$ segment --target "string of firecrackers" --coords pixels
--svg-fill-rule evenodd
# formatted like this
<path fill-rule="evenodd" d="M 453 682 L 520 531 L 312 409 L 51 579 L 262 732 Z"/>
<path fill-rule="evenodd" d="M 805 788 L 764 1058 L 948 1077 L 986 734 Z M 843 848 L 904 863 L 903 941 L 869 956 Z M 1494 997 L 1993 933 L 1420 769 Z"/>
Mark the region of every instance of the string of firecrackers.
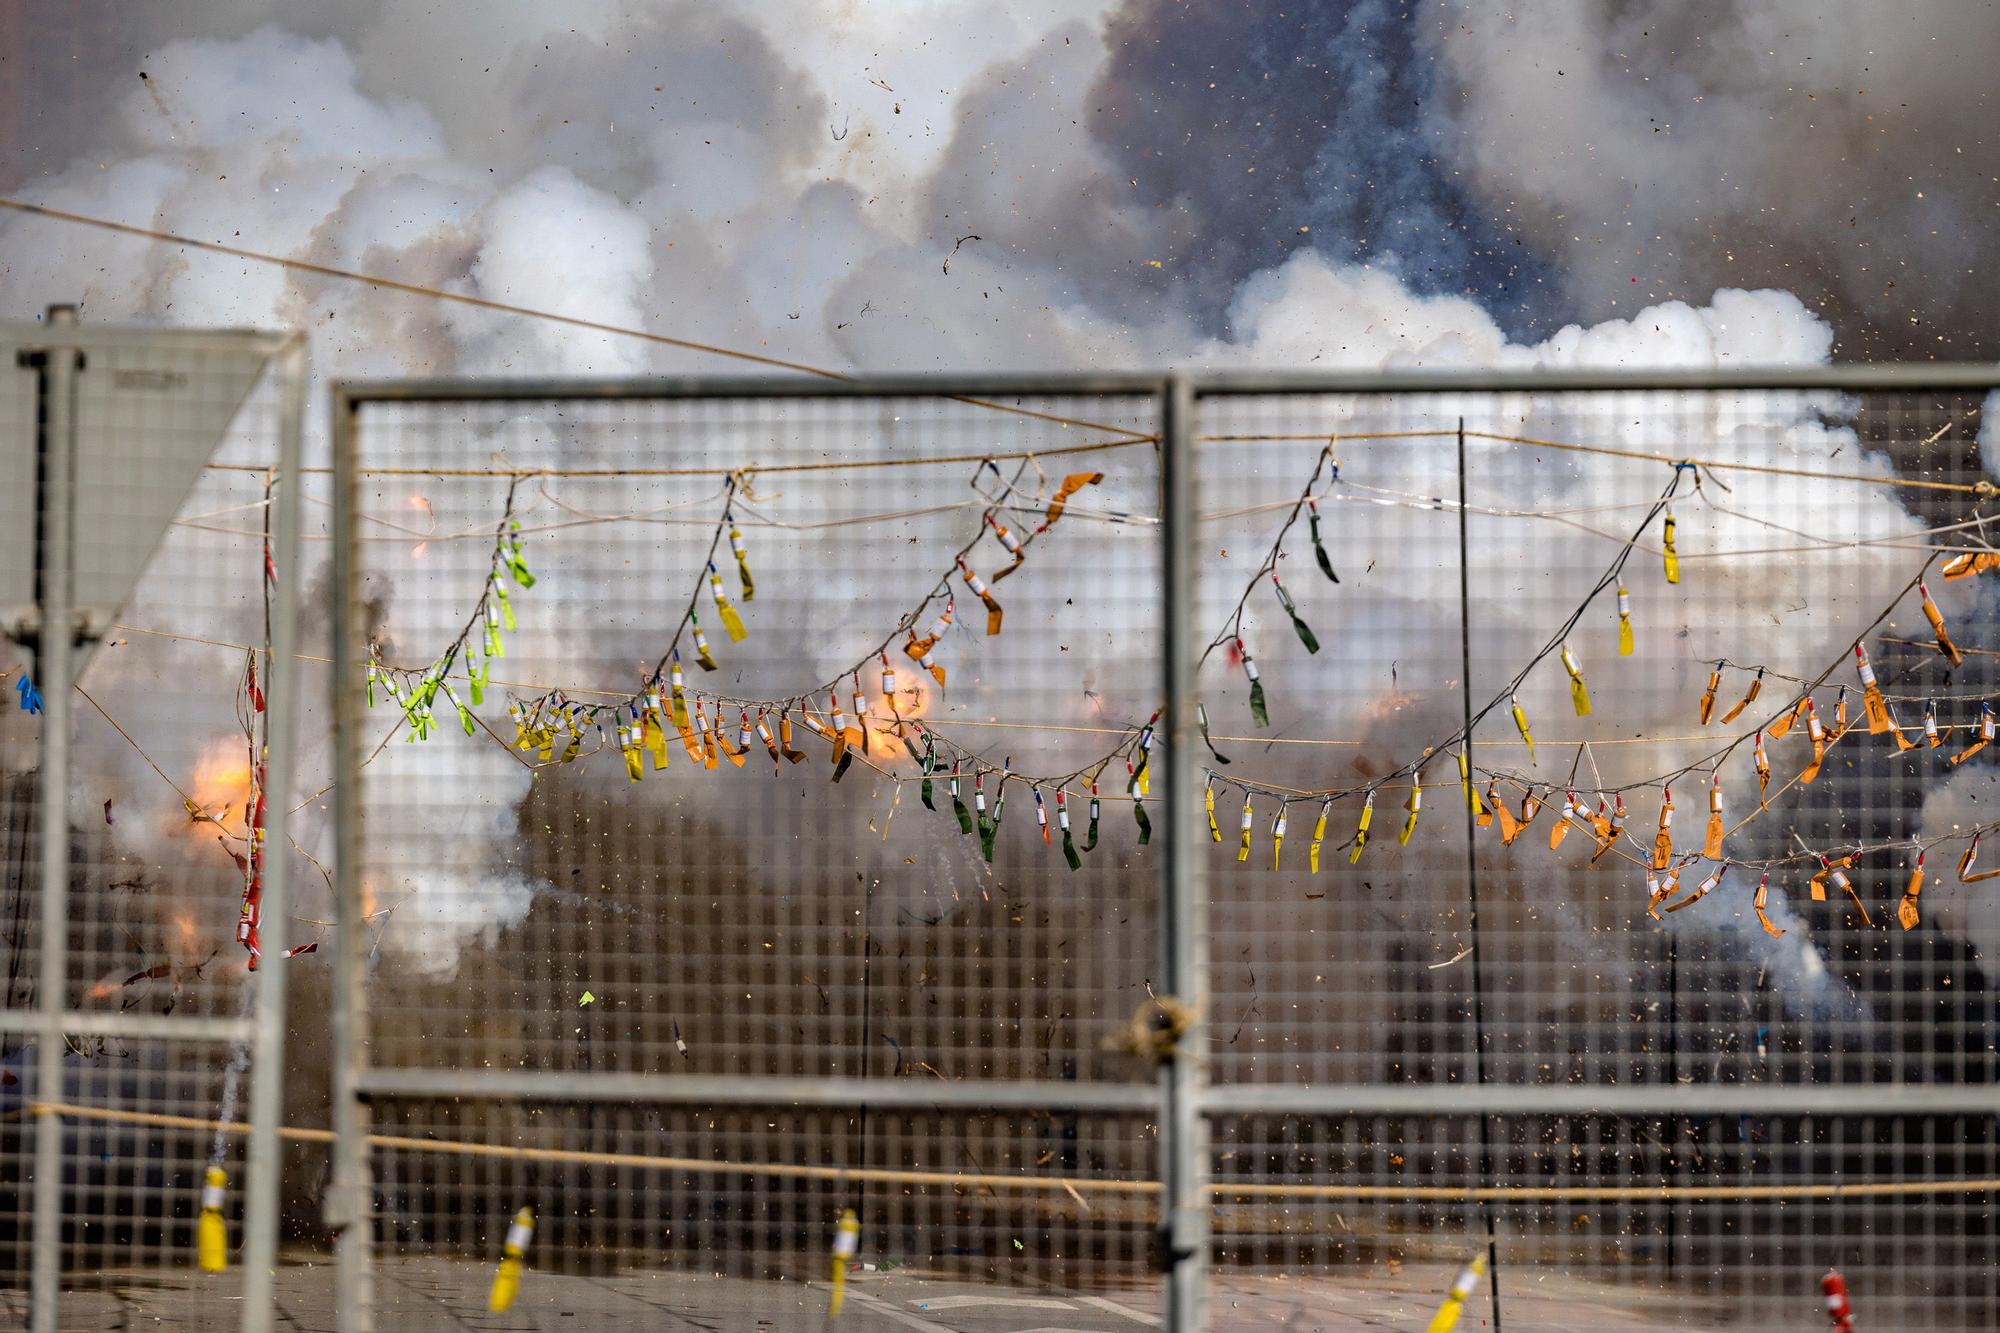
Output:
<path fill-rule="evenodd" d="M 1504 701 L 1532 759 L 1535 745 L 1527 716 L 1516 693 L 1538 664 L 1556 656 L 1569 677 L 1572 706 L 1580 718 L 1593 711 L 1588 689 L 1569 637 L 1598 596 L 1616 586 L 1620 655 L 1634 652 L 1629 593 L 1622 579 L 1624 567 L 1655 518 L 1664 515 L 1661 547 L 1666 581 L 1677 585 L 1680 575 L 1672 502 L 1684 474 L 1695 468 L 1682 462 L 1596 584 L 1544 646 L 1465 724 L 1423 750 L 1419 758 L 1361 786 L 1303 791 L 1221 774 L 1217 768 L 1204 767 L 1204 801 L 1211 841 L 1222 841 L 1215 815 L 1215 783 L 1237 787 L 1244 795 L 1236 860 L 1249 861 L 1257 795 L 1279 802 L 1269 824 L 1273 869 L 1279 867 L 1291 803 L 1317 800 L 1319 807 L 1308 851 L 1309 865 L 1316 872 L 1333 803 L 1359 794 L 1363 801 L 1354 834 L 1338 848 L 1348 850 L 1350 864 L 1358 863 L 1372 830 L 1376 793 L 1410 778 L 1399 842 L 1405 846 L 1414 834 L 1421 808 L 1425 768 L 1440 755 L 1455 754 L 1460 789 L 1480 826 L 1490 826 L 1500 817 L 1479 792 L 1465 742 L 1473 729 Z M 1256 665 L 1242 639 L 1242 617 L 1251 595 L 1268 574 L 1279 604 L 1308 653 L 1318 653 L 1319 642 L 1276 573 L 1286 537 L 1302 511 L 1307 513 L 1316 563 L 1329 582 L 1339 583 L 1322 538 L 1316 499 L 1341 482 L 1332 439 L 1317 456 L 1306 484 L 1224 625 L 1202 654 L 1201 662 L 1223 647 L 1245 672 L 1251 716 L 1258 727 L 1269 727 L 1267 701 Z M 1203 740 L 1218 765 L 1232 762 L 1215 747 L 1204 704 L 1198 703 L 1196 721 Z"/>
<path fill-rule="evenodd" d="M 1904 850 L 1909 856 L 1909 872 L 1897 908 L 1897 921 L 1906 932 L 1920 923 L 1919 898 L 1926 879 L 1925 852 L 1941 842 L 1970 839 L 1956 867 L 1959 881 L 1967 884 L 2000 875 L 2000 869 L 1975 870 L 1980 840 L 1996 826 L 1988 824 L 1925 841 L 1915 839 L 1815 852 L 1797 837 L 1799 854 L 1753 860 L 1723 857 L 1723 839 L 1769 809 L 1771 768 L 1766 739 L 1782 739 L 1798 728 L 1813 747 L 1810 759 L 1779 791 L 1814 782 L 1830 749 L 1859 728 L 1848 716 L 1846 684 L 1839 686 L 1830 727 L 1820 717 L 1813 695 L 1847 657 L 1845 651 L 1763 724 L 1682 769 L 1616 790 L 1611 815 L 1605 814 L 1602 792 L 1593 815 L 1570 789 L 1549 845 L 1557 848 L 1571 823 L 1589 828 L 1598 842 L 1593 864 L 1625 833 L 1624 790 L 1658 785 L 1662 796 L 1658 823 L 1648 860 L 1648 916 L 1682 910 L 1714 891 L 1733 865 L 1762 870 L 1751 902 L 1763 929 L 1775 938 L 1784 934 L 1766 914 L 1771 869 L 1803 860 L 1818 865 L 1807 886 L 1812 901 L 1826 902 L 1830 885 L 1848 896 L 1866 926 L 1874 923 L 1848 872 L 1870 853 Z M 1939 725 L 1934 701 L 1926 704 L 1921 726 L 1908 729 L 1895 719 L 1862 642 L 1913 589 L 1933 633 L 1937 654 L 1954 667 L 1963 659 L 1926 583 L 1929 561 L 1858 638 L 1852 648 L 1867 735 L 1888 735 L 1898 752 L 1943 748 L 1953 728 Z M 1708 770 L 1709 815 L 1701 851 L 1675 853 L 1671 782 L 1703 769 Z M 1724 828 L 1721 764 L 1747 741 L 1760 787 L 1758 808 L 1732 828 Z M 1510 846 L 1554 791 L 1537 797 L 1532 783 L 1517 773 L 1493 773 L 1493 777 L 1522 787 L 1523 818 L 1514 821 L 1490 783 L 1488 794 L 1501 826 L 1503 843 Z M 1947 767 L 1956 768 L 1994 742 L 1997 724 L 1991 704 L 1982 699 L 1977 719 L 1966 727 L 1969 742 L 1946 759 Z M 1970 551 L 1950 558 L 1940 571 L 1947 580 L 1965 578 L 2000 567 L 2000 556 Z M 1702 725 L 1711 723 L 1726 659 L 1711 670 L 1697 708 Z M 1759 670 L 1720 721 L 1732 722 L 1758 698 L 1765 674 Z M 1701 860 L 1714 866 L 1692 891 L 1682 894 L 1682 872 Z"/>
<path fill-rule="evenodd" d="M 1746 741 L 1751 744 L 1759 779 L 1759 813 L 1768 808 L 1770 767 L 1764 736 L 1780 738 L 1801 723 L 1813 746 L 1813 758 L 1787 786 L 1808 784 L 1818 775 L 1829 747 L 1849 731 L 1845 686 L 1838 696 L 1832 730 L 1821 721 L 1811 692 L 1825 683 L 1837 662 L 1813 680 L 1777 716 L 1714 753 L 1668 775 L 1616 790 L 1609 811 L 1600 792 L 1595 813 L 1570 785 L 1549 843 L 1558 849 L 1571 827 L 1586 828 L 1595 844 L 1590 863 L 1596 865 L 1626 837 L 1625 789 L 1658 785 L 1663 796 L 1647 868 L 1649 916 L 1685 909 L 1715 890 L 1733 864 L 1764 867 L 1752 904 L 1764 929 L 1775 937 L 1783 933 L 1766 914 L 1770 867 L 1795 858 L 1770 858 L 1759 863 L 1722 858 L 1724 824 L 1720 764 Z M 1561 633 L 1474 718 L 1474 726 L 1506 697 L 1515 726 L 1533 758 L 1535 741 L 1515 692 L 1528 672 L 1554 650 L 1570 678 L 1572 704 L 1579 717 L 1592 711 L 1587 687 L 1566 635 L 1603 588 L 1616 582 L 1619 655 L 1631 655 L 1635 646 L 1622 567 L 1655 515 L 1661 518 L 1660 550 L 1665 581 L 1679 583 L 1680 565 L 1672 500 L 1685 464 L 1679 464 L 1665 492 Z M 1302 797 L 1321 801 L 1309 849 L 1309 866 L 1316 874 L 1332 803 L 1359 790 L 1363 801 L 1354 833 L 1345 844 L 1350 864 L 1358 863 L 1371 835 L 1376 791 L 1404 776 L 1412 777 L 1399 841 L 1406 845 L 1415 830 L 1424 788 L 1422 759 L 1360 789 L 1307 793 L 1233 779 L 1244 795 L 1235 859 L 1249 861 L 1256 822 L 1254 798 L 1261 791 L 1279 798 L 1270 823 L 1273 869 L 1280 865 L 1289 804 Z M 1317 640 L 1275 575 L 1285 536 L 1302 507 L 1311 506 L 1313 546 L 1323 571 L 1337 583 L 1318 533 L 1316 491 L 1321 464 L 1329 464 L 1328 487 L 1340 481 L 1330 442 L 1316 459 L 1311 477 L 1225 624 L 1202 658 L 1228 643 L 1246 670 L 1252 715 L 1259 726 L 1269 726 L 1261 682 L 1241 639 L 1241 616 L 1252 590 L 1269 573 L 1281 606 L 1309 653 L 1317 652 Z M 1461 732 L 1424 752 L 1426 760 L 1456 744 L 1461 787 L 1479 828 L 1498 826 L 1503 845 L 1511 846 L 1554 795 L 1517 775 L 1479 769 L 1488 780 L 1483 799 L 1466 755 Z M 1709 771 L 1709 816 L 1700 853 L 1674 854 L 1671 782 L 1705 766 Z M 1919 747 L 1894 721 L 1859 640 L 1854 646 L 1870 733 L 1891 735 L 1900 751 Z M 1814 901 L 1824 901 L 1829 882 L 1847 894 L 1868 924 L 1873 922 L 1846 872 L 1871 847 L 1830 854 L 1814 853 L 1800 847 L 1820 865 L 1809 886 Z M 1915 588 L 1941 656 L 1955 666 L 1963 661 L 1920 571 L 1895 601 Z M 1924 844 L 1884 844 L 1913 851 L 1914 860 L 1897 912 L 1905 930 L 1918 924 L 1917 901 L 1924 881 Z M 1970 743 L 1947 761 L 1955 767 L 1993 742 L 1997 728 L 1992 705 L 1982 698 Z M 1967 551 L 1949 559 L 1942 572 L 1955 580 L 2000 567 L 2000 554 Z M 1216 815 L 1216 769 L 1206 769 L 1203 802 L 1211 841 L 1223 841 Z M 1962 883 L 2000 874 L 2000 870 L 1973 871 L 1981 830 L 1974 830 L 1958 870 Z M 1941 747 L 1952 728 L 1939 728 L 1935 701 L 1926 704 L 1921 730 L 1928 748 Z M 1720 720 L 1731 723 L 1755 702 L 1764 683 L 1761 670 Z M 1703 726 L 1711 721 L 1725 661 L 1712 671 L 1698 711 Z M 1710 873 L 1684 894 L 1680 880 L 1688 867 L 1703 859 L 1715 863 Z M 1502 779 L 1519 785 L 1524 793 L 1518 819 L 1497 790 Z M 1213 746 L 1204 707 L 1197 716 L 1204 742 L 1220 764 L 1230 762 Z M 1894 600 L 1869 628 L 1873 630 L 1894 609 Z"/>
<path fill-rule="evenodd" d="M 518 621 L 506 586 L 509 579 L 524 592 L 537 582 L 526 562 L 514 505 L 520 478 L 510 481 L 495 532 L 488 572 L 470 616 L 453 639 L 424 669 L 393 666 L 380 660 L 379 646 L 371 643 L 366 678 L 366 698 L 370 707 L 376 706 L 378 685 L 401 709 L 408 724 L 407 743 L 430 739 L 436 728 L 432 705 L 440 691 L 454 710 L 467 737 L 477 734 L 471 707 L 483 705 L 493 660 L 505 655 L 504 634 L 518 629 Z M 470 706 L 453 690 L 449 673 L 462 656 Z"/>
<path fill-rule="evenodd" d="M 1077 769 L 1051 777 L 1023 774 L 941 734 L 935 725 L 902 714 L 897 701 L 902 692 L 890 651 L 895 647 L 945 689 L 949 671 L 934 654 L 956 621 L 955 577 L 985 607 L 987 635 L 1000 634 L 1005 612 L 992 589 L 1025 565 L 1031 544 L 1059 520 L 1074 493 L 1103 479 L 1100 471 L 1064 476 L 1033 528 L 1005 498 L 1019 487 L 987 459 L 973 475 L 975 490 L 989 470 L 1006 492 L 984 511 L 974 537 L 953 553 L 951 564 L 917 604 L 862 658 L 805 693 L 775 698 L 744 698 L 691 686 L 684 671 L 679 643 L 685 634 L 697 666 L 710 673 L 721 668 L 697 612 L 704 585 L 729 642 L 742 642 L 749 634 L 714 558 L 726 537 L 737 572 L 738 597 L 746 604 L 755 601 L 756 583 L 733 509 L 733 478 L 700 575 L 668 649 L 634 695 L 586 705 L 557 690 L 510 702 L 517 749 L 545 764 L 570 763 L 586 755 L 585 738 L 595 731 L 599 749 L 616 747 L 632 783 L 669 766 L 671 730 L 692 762 L 707 771 L 728 763 L 742 769 L 761 744 L 777 773 L 808 758 L 792 725 L 795 714 L 803 732 L 827 744 L 833 782 L 839 782 L 856 761 L 916 759 L 921 803 L 935 812 L 938 784 L 944 784 L 960 829 L 979 838 L 982 855 L 990 863 L 1010 784 L 1027 785 L 1034 799 L 1038 830 L 1048 846 L 1060 830 L 1065 859 L 1073 871 L 1099 840 L 1101 812 L 1099 782 L 1106 768 L 1123 758 L 1139 844 L 1150 840 L 1151 823 L 1143 802 L 1150 792 L 1153 722 L 1127 730 L 1110 750 Z M 1071 824 L 1069 784 L 1084 780 L 1089 821 L 1080 848 Z M 972 565 L 975 550 L 990 536 L 1009 562 L 984 579 Z M 862 671 L 879 672 L 880 694 L 871 702 Z M 939 600 L 944 604 L 922 634 L 916 628 Z M 1043 787 L 1054 788 L 1053 826 Z M 879 731 L 869 723 L 886 718 L 887 728 Z"/>

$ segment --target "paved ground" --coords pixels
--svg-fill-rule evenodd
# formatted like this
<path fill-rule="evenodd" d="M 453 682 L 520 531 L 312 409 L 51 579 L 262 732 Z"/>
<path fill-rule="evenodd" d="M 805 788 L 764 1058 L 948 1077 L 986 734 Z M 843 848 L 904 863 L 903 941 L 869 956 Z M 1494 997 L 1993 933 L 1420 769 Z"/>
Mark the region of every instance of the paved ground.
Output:
<path fill-rule="evenodd" d="M 504 1317 L 484 1311 L 490 1266 L 442 1257 L 386 1260 L 378 1266 L 377 1328 L 386 1333 L 420 1329 L 421 1333 L 775 1333 L 779 1330 L 823 1333 L 828 1292 L 825 1283 L 768 1282 L 677 1272 L 636 1272 L 605 1278 L 526 1273 L 518 1305 Z M 901 1271 L 855 1275 L 839 1333 L 1137 1333 L 1159 1326 L 1156 1290 L 1080 1292 L 1001 1287 Z M 1298 1278 L 1220 1274 L 1213 1290 L 1211 1328 L 1221 1333 L 1249 1330 L 1423 1330 L 1453 1273 L 1445 1266 L 1411 1265 L 1398 1270 Z M 62 1329 L 219 1333 L 236 1326 L 235 1282 L 216 1283 L 182 1271 L 134 1271 L 102 1274 L 101 1287 L 65 1298 Z M 1722 1311 L 1676 1304 L 1659 1295 L 1612 1300 L 1580 1283 L 1551 1277 L 1506 1291 L 1505 1320 L 1509 1333 L 1607 1333 L 1614 1330 L 1743 1327 Z M 332 1333 L 332 1270 L 323 1264 L 295 1263 L 280 1272 L 280 1328 L 297 1333 Z M 1808 1301 L 1796 1321 L 1759 1321 L 1760 1330 L 1818 1329 L 1824 1318 Z M 9 1327 L 25 1327 L 25 1292 L 0 1292 L 0 1312 Z M 1459 1326 L 1470 1333 L 1489 1327 L 1483 1295 Z"/>

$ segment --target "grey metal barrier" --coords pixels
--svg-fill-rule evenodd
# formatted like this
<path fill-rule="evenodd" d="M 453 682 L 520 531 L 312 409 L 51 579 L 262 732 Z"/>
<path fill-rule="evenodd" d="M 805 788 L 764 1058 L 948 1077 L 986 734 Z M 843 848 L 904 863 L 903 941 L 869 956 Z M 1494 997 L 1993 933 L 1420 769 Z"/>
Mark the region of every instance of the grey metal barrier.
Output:
<path fill-rule="evenodd" d="M 1724 374 L 418 383 L 344 386 L 334 396 L 339 944 L 331 999 L 337 1310 L 356 1330 L 509 1299 L 528 1327 L 623 1303 L 802 1322 L 829 1314 L 836 1219 L 855 1209 L 860 1270 L 839 1298 L 907 1324 L 1007 1302 L 1186 1329 L 1361 1316 L 1421 1324 L 1474 1264 L 1472 1311 L 1517 1327 L 1783 1323 L 1818 1316 L 1821 1274 L 1841 1270 L 1864 1317 L 1915 1329 L 1995 1326 L 1993 1027 L 1977 852 L 1995 611 L 1978 573 L 1947 579 L 1946 561 L 1984 549 L 1986 367 Z M 1879 728 L 1852 651 L 1860 643 L 1893 726 Z"/>
<path fill-rule="evenodd" d="M 304 341 L 302 336 L 92 328 L 60 306 L 43 323 L 0 328 L 6 372 L 0 382 L 1 612 L 4 616 L 6 708 L 0 714 L 0 824 L 7 873 L 0 905 L 0 1181 L 1 1302 L 33 1330 L 106 1326 L 119 1317 L 125 1284 L 172 1286 L 171 1305 L 187 1317 L 268 1328 L 278 1220 L 278 1128 L 285 1059 L 285 968 L 249 976 L 233 937 L 252 909 L 289 921 L 288 857 L 264 858 L 263 838 L 287 842 L 299 505 L 296 475 L 302 437 Z M 214 1169 L 228 1176 L 213 1218 L 222 1273 L 192 1277 L 205 1176 Z"/>

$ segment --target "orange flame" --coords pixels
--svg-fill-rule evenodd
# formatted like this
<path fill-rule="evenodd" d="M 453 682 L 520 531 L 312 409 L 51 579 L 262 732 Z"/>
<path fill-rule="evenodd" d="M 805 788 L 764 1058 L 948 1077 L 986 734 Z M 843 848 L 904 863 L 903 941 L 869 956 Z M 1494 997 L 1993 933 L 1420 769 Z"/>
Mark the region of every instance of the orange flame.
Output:
<path fill-rule="evenodd" d="M 931 703 L 930 681 L 923 673 L 898 670 L 897 687 L 893 701 L 879 696 L 870 703 L 868 725 L 873 743 L 886 754 L 919 753 L 910 746 L 910 734 L 899 736 L 896 730 L 898 717 L 904 722 L 919 720 L 926 716 Z"/>
<path fill-rule="evenodd" d="M 191 815 L 180 823 L 183 831 L 195 831 L 207 835 L 201 824 L 210 820 L 227 831 L 241 832 L 243 809 L 251 790 L 251 771 L 244 744 L 240 739 L 220 738 L 208 744 L 197 762 L 190 786 L 190 799 L 207 819 L 199 822 Z"/>

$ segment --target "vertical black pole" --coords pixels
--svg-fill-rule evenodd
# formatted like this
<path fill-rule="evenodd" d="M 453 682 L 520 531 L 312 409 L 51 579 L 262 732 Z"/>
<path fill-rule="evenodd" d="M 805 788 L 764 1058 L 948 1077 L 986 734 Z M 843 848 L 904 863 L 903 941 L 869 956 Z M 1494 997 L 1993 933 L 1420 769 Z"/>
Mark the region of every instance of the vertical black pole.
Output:
<path fill-rule="evenodd" d="M 1457 448 L 1460 552 L 1463 743 L 1468 782 L 1474 781 L 1471 776 L 1473 718 L 1472 713 L 1470 638 L 1469 554 L 1464 421 L 1458 419 Z M 1465 804 L 1467 862 L 1468 930 L 1470 939 L 1471 985 L 1475 1028 L 1474 1041 L 1475 1081 L 1482 1087 L 1487 1081 L 1484 1053 L 1487 1029 L 1483 998 L 1482 967 L 1478 918 L 1478 879 L 1474 813 L 1469 799 Z M 1500 1333 L 1502 1316 L 1498 1279 L 1497 1247 L 1491 1205 L 1480 1203 L 1487 1237 L 1487 1260 L 1493 1329 Z M 1479 1179 L 1482 1185 L 1492 1183 L 1492 1159 L 1486 1113 L 1478 1116 Z"/>

